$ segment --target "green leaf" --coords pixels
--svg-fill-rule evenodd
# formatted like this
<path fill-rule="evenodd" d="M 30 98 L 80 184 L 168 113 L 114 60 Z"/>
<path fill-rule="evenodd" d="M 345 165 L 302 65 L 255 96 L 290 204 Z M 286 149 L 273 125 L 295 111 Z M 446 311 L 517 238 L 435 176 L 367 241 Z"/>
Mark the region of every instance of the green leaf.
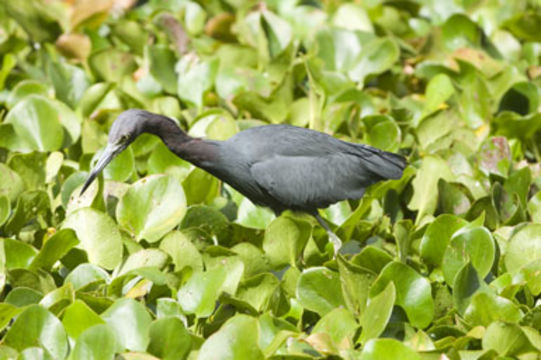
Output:
<path fill-rule="evenodd" d="M 0 162 L 0 196 L 6 196 L 9 202 L 14 202 L 17 198 L 20 193 L 24 190 L 24 184 L 23 180 L 18 173 L 14 171 L 4 164 Z"/>
<path fill-rule="evenodd" d="M 537 350 L 533 347 L 528 338 L 520 327 L 515 324 L 500 322 L 492 322 L 487 328 L 482 339 L 482 345 L 484 349 L 492 349 L 502 356 L 514 356 L 531 351 Z"/>
<path fill-rule="evenodd" d="M 448 214 L 442 214 L 429 224 L 421 240 L 420 250 L 421 256 L 425 262 L 434 266 L 439 266 L 441 263 L 452 235 L 458 230 L 466 225 L 466 221 L 456 216 Z"/>
<path fill-rule="evenodd" d="M 429 115 L 441 108 L 444 103 L 454 94 L 455 90 L 450 78 L 444 74 L 439 74 L 432 78 L 429 82 L 427 86 L 425 96 L 426 96 L 426 100 L 423 111 L 423 116 Z"/>
<path fill-rule="evenodd" d="M 434 303 L 432 298 L 430 282 L 404 263 L 392 262 L 385 267 L 377 278 L 370 291 L 371 296 L 378 294 L 386 288 L 389 282 L 393 282 L 396 288 L 396 304 L 404 309 L 409 320 L 412 325 L 419 328 L 424 328 L 429 325 L 433 318 L 434 314 Z"/>
<path fill-rule="evenodd" d="M 394 339 L 372 339 L 364 346 L 359 360 L 377 360 L 390 359 L 413 360 L 420 360 L 420 356 L 410 348 L 402 343 Z"/>
<path fill-rule="evenodd" d="M 27 268 L 35 257 L 37 253 L 36 249 L 30 245 L 18 240 L 6 238 L 7 239 L 0 239 L 0 243 L 2 244 L 5 254 L 6 259 L 5 264 L 6 269 Z"/>
<path fill-rule="evenodd" d="M 150 342 L 147 351 L 152 354 L 162 359 L 166 360 L 185 359 L 190 351 L 192 344 L 192 340 L 189 333 L 180 319 L 176 317 L 166 317 L 154 321 L 151 325 L 149 330 L 150 336 Z"/>
<path fill-rule="evenodd" d="M 513 274 L 519 271 L 523 267 L 531 262 L 541 258 L 541 224 L 528 224 L 516 231 L 513 235 L 508 243 L 505 255 L 505 263 L 507 270 Z"/>
<path fill-rule="evenodd" d="M 431 215 L 436 210 L 438 189 L 437 185 L 439 179 L 443 179 L 447 181 L 452 181 L 452 174 L 446 162 L 441 158 L 434 156 L 428 156 L 424 158 L 420 168 L 417 172 L 416 176 L 412 183 L 414 191 L 414 193 L 408 205 L 409 209 L 418 211 L 416 220 L 416 224 L 419 224 L 425 215 Z"/>
<path fill-rule="evenodd" d="M 270 223 L 265 232 L 263 243 L 263 249 L 273 267 L 278 269 L 287 264 L 294 266 L 306 243 L 311 233 L 311 227 L 308 223 L 300 221 L 295 221 L 287 217 L 281 217 L 277 218 Z"/>
<path fill-rule="evenodd" d="M 517 14 L 510 19 L 503 23 L 504 27 L 510 30 L 511 33 L 520 39 L 524 40 L 537 42 L 541 40 L 541 36 L 539 35 L 541 30 L 541 16 L 537 12 L 533 11 L 526 12 Z"/>
<path fill-rule="evenodd" d="M 263 354 L 258 346 L 259 333 L 259 329 L 257 320 L 246 315 L 239 314 L 231 318 L 215 333 L 208 338 L 203 344 L 198 355 L 198 360 L 224 360 L 228 359 L 243 360 L 255 360 L 264 359 Z"/>
<path fill-rule="evenodd" d="M 394 41 L 389 38 L 376 38 L 364 46 L 355 64 L 348 74 L 353 81 L 364 82 L 368 75 L 380 74 L 390 69 L 393 64 L 397 61 L 400 54 L 400 50 Z"/>
<path fill-rule="evenodd" d="M 178 74 L 178 79 L 177 90 L 178 94 L 181 99 L 191 103 L 200 108 L 203 106 L 203 99 L 206 92 L 212 88 L 218 69 L 219 62 L 218 59 L 213 59 L 208 61 L 202 60 L 192 54 L 191 56 L 183 56 L 176 66 L 176 71 Z"/>
<path fill-rule="evenodd" d="M 480 277 L 483 278 L 488 274 L 494 263 L 496 250 L 494 241 L 489 231 L 483 227 L 475 227 L 467 226 L 457 231 L 452 237 L 443 257 L 442 264 L 443 273 L 446 281 L 449 285 L 453 285 L 455 277 L 458 272 L 467 262 L 471 262 Z"/>
<path fill-rule="evenodd" d="M 227 275 L 224 268 L 218 267 L 208 271 L 194 273 L 187 282 L 179 290 L 177 294 L 177 298 L 184 312 L 189 313 L 193 313 L 200 317 L 208 317 L 214 310 L 215 306 L 215 302 L 219 295 L 222 289 L 222 284 L 225 280 Z"/>
<path fill-rule="evenodd" d="M 369 32 L 374 32 L 373 26 L 367 13 L 364 8 L 360 5 L 353 3 L 345 3 L 340 5 L 340 6 L 333 15 L 332 22 L 334 26 L 341 27 L 350 30 L 355 30 Z"/>
<path fill-rule="evenodd" d="M 12 90 L 9 95 L 6 102 L 7 107 L 11 109 L 20 101 L 33 94 L 38 95 L 47 96 L 48 89 L 47 86 L 40 82 L 35 80 L 23 80 L 16 85 Z"/>
<path fill-rule="evenodd" d="M 44 348 L 54 359 L 61 359 L 65 358 L 68 352 L 68 345 L 66 333 L 60 321 L 48 311 L 39 305 L 31 305 L 19 315 L 5 336 L 4 341 L 5 344 L 19 351 L 21 351 L 29 347 L 38 345 Z"/>
<path fill-rule="evenodd" d="M 57 106 L 50 100 L 44 97 L 37 95 L 32 95 L 19 102 L 8 114 L 5 120 L 5 124 L 12 124 L 17 139 L 23 147 L 21 148 L 17 146 L 13 147 L 8 145 L 11 150 L 26 150 L 53 151 L 61 148 L 64 140 L 64 133 L 60 119 L 60 112 Z"/>
<path fill-rule="evenodd" d="M 37 269 L 41 268 L 48 271 L 54 264 L 70 251 L 73 247 L 79 243 L 79 242 L 74 231 L 70 229 L 61 229 L 43 243 L 42 247 L 39 252 L 32 261 L 30 265 L 30 269 Z"/>
<path fill-rule="evenodd" d="M 70 228 L 74 230 L 76 234 L 81 246 L 86 252 L 90 263 L 109 269 L 113 269 L 120 263 L 122 255 L 122 242 L 120 233 L 116 225 L 110 217 L 103 213 L 90 208 L 82 208 L 70 214 L 64 223 L 63 228 Z"/>
<path fill-rule="evenodd" d="M 322 316 L 328 313 L 337 307 L 346 305 L 342 293 L 339 274 L 324 267 L 312 267 L 303 271 L 298 280 L 296 291 L 296 296 L 299 303 L 307 309 L 316 312 Z"/>
<path fill-rule="evenodd" d="M 260 19 L 262 28 L 267 38 L 267 49 L 271 58 L 274 58 L 281 54 L 288 46 L 292 39 L 292 30 L 288 22 L 273 13 L 269 11 L 262 11 Z"/>
<path fill-rule="evenodd" d="M 346 309 L 342 308 L 336 308 L 321 318 L 317 323 L 312 330 L 311 334 L 323 333 L 328 334 L 336 345 L 344 342 L 344 339 L 350 343 L 353 343 L 353 337 L 359 325 L 357 323 L 353 314 Z"/>
<path fill-rule="evenodd" d="M 105 282 L 109 281 L 109 276 L 107 272 L 99 267 L 95 265 L 87 263 L 83 263 L 76 267 L 73 271 L 69 273 L 65 280 L 66 283 L 72 283 L 76 291 L 77 290 L 86 286 L 93 283 L 100 282 Z"/>
<path fill-rule="evenodd" d="M 87 329 L 78 337 L 74 347 L 70 355 L 70 360 L 83 359 L 93 360 L 106 359 L 113 359 L 116 352 L 120 350 L 115 333 L 111 328 L 111 327 L 105 324 L 97 324 Z"/>
<path fill-rule="evenodd" d="M 80 300 L 76 300 L 65 309 L 62 318 L 62 323 L 68 336 L 76 341 L 80 335 L 88 329 L 94 326 L 94 325 L 103 324 L 104 322 L 86 303 Z"/>
<path fill-rule="evenodd" d="M 151 45 L 146 48 L 149 61 L 149 70 L 151 75 L 158 81 L 165 91 L 172 94 L 176 94 L 177 90 L 177 77 L 175 71 L 175 64 L 176 60 L 175 53 L 166 46 L 162 45 Z"/>
<path fill-rule="evenodd" d="M 236 298 L 237 298 L 247 303 L 258 312 L 266 310 L 272 297 L 280 283 L 276 276 L 269 273 L 263 273 L 250 278 L 241 283 L 238 288 Z"/>
<path fill-rule="evenodd" d="M 338 267 L 345 302 L 349 310 L 353 312 L 357 317 L 365 312 L 369 289 L 376 277 L 376 275 L 364 268 L 358 266 L 352 263 L 347 262 L 341 255 L 337 257 Z"/>
<path fill-rule="evenodd" d="M 97 51 L 91 54 L 88 59 L 89 67 L 97 78 L 109 82 L 119 82 L 124 76 L 132 73 L 136 68 L 135 60 L 133 55 L 115 48 L 110 48 Z"/>
<path fill-rule="evenodd" d="M 368 304 L 361 318 L 360 322 L 362 327 L 362 331 L 359 339 L 364 345 L 368 340 L 379 337 L 384 330 L 391 316 L 396 297 L 396 290 L 393 282 L 389 282 L 383 291 L 369 299 Z"/>
<path fill-rule="evenodd" d="M 464 316 L 465 320 L 470 324 L 474 326 L 479 325 L 484 326 L 488 326 L 492 323 L 499 320 L 509 322 L 518 323 L 521 319 L 523 315 L 518 306 L 508 299 L 492 294 L 480 292 L 475 294 L 471 299 L 469 306 L 466 309 Z"/>
<path fill-rule="evenodd" d="M 124 298 L 117 301 L 103 313 L 101 314 L 101 318 L 109 325 L 115 334 L 122 348 L 134 351 L 145 351 L 150 340 L 149 337 L 148 329 L 151 324 L 151 318 L 144 305 L 130 298 Z"/>
<path fill-rule="evenodd" d="M 248 228 L 261 229 L 266 229 L 270 224 L 275 217 L 273 213 L 268 209 L 262 207 L 258 207 L 252 203 L 249 199 L 243 198 L 239 206 L 236 222 L 237 223 Z"/>
<path fill-rule="evenodd" d="M 401 131 L 397 124 L 390 116 L 382 115 L 370 115 L 363 118 L 363 121 L 366 127 L 366 141 L 373 146 L 388 151 L 397 151 L 400 144 L 401 135 Z"/>
<path fill-rule="evenodd" d="M 180 271 L 189 266 L 194 272 L 203 271 L 203 266 L 202 257 L 197 248 L 192 243 L 187 236 L 181 232 L 173 231 L 166 235 L 160 243 L 160 249 L 167 253 L 171 258 L 175 267 L 175 271 Z"/>
<path fill-rule="evenodd" d="M 186 200 L 181 186 L 173 177 L 167 176 L 158 176 L 154 175 L 142 179 L 132 185 L 120 200 L 116 212 L 119 224 L 135 236 L 137 240 L 145 239 L 150 242 L 155 242 L 180 223 L 186 212 Z"/>

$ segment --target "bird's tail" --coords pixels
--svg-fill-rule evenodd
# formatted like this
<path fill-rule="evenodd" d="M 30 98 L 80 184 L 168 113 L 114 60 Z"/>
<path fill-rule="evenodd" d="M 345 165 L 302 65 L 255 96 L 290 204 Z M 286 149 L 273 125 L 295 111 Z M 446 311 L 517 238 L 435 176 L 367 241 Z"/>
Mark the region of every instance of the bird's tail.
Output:
<path fill-rule="evenodd" d="M 384 179 L 400 179 L 407 164 L 406 158 L 398 154 L 381 150 L 367 145 L 361 145 L 361 151 L 363 154 L 363 165 L 371 172 Z"/>

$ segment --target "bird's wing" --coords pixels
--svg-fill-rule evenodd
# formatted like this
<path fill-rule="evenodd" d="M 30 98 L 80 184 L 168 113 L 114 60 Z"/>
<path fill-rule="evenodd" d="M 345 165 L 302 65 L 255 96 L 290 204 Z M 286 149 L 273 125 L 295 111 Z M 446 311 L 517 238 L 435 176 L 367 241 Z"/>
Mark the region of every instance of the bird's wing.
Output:
<path fill-rule="evenodd" d="M 250 169 L 252 175 L 260 187 L 277 201 L 287 208 L 303 210 L 312 210 L 326 207 L 338 201 L 351 198 L 360 198 L 363 194 L 366 187 L 382 178 L 376 176 L 362 166 L 360 158 L 354 155 L 341 153 L 336 153 L 325 156 L 314 157 L 310 156 L 275 156 L 264 161 L 254 163 Z"/>

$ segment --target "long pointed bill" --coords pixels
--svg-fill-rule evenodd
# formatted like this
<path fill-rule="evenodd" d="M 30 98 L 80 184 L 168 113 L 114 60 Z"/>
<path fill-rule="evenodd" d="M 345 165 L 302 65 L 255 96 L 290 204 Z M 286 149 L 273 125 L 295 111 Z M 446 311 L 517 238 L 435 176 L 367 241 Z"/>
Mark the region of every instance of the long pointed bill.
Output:
<path fill-rule="evenodd" d="M 116 145 L 108 144 L 98 161 L 90 173 L 85 183 L 82 188 L 80 195 L 82 195 L 99 174 L 112 160 L 122 149 L 122 145 Z"/>

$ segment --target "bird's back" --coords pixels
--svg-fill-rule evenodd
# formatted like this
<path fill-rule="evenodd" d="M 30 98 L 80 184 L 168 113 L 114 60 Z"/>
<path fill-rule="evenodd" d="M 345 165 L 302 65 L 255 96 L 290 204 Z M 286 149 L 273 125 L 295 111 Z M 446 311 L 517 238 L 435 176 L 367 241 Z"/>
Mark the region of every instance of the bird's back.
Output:
<path fill-rule="evenodd" d="M 286 125 L 267 125 L 248 129 L 237 134 L 222 144 L 223 174 L 216 174 L 257 203 L 271 207 L 277 212 L 287 209 L 301 210 L 311 212 L 341 200 L 361 197 L 365 188 L 380 180 L 400 178 L 406 163 L 403 157 L 365 145 L 345 142 L 323 133 L 303 128 Z"/>

